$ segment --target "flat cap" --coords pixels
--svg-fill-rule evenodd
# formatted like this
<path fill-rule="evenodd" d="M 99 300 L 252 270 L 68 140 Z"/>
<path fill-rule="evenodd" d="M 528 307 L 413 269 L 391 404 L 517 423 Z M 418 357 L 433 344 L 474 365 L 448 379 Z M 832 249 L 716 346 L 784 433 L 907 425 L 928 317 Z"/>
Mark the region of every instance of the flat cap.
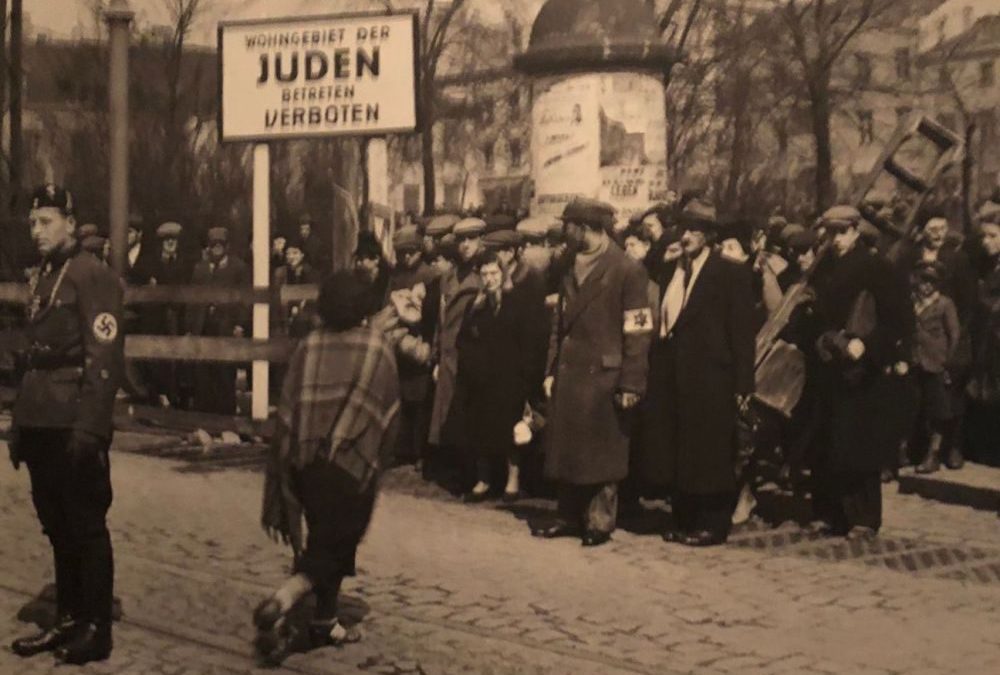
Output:
<path fill-rule="evenodd" d="M 795 233 L 788 237 L 786 244 L 789 250 L 795 253 L 803 253 L 813 247 L 819 239 L 815 231 L 811 230 L 802 229 L 802 231 Z"/>
<path fill-rule="evenodd" d="M 489 248 L 495 250 L 509 248 L 515 248 L 521 245 L 523 240 L 521 234 L 514 230 L 508 229 L 503 229 L 488 233 L 484 238 L 484 244 Z"/>
<path fill-rule="evenodd" d="M 82 241 L 88 237 L 99 235 L 99 229 L 97 225 L 92 223 L 89 223 L 78 226 L 76 234 L 78 240 Z"/>
<path fill-rule="evenodd" d="M 832 207 L 823 213 L 820 219 L 820 225 L 824 227 L 836 229 L 859 225 L 862 220 L 862 216 L 858 209 L 852 206 L 846 205 L 838 205 Z"/>
<path fill-rule="evenodd" d="M 183 228 L 179 223 L 169 221 L 161 224 L 156 231 L 157 236 L 162 239 L 171 238 L 179 238 Z"/>
<path fill-rule="evenodd" d="M 784 216 L 778 215 L 773 215 L 768 218 L 767 224 L 769 228 L 773 227 L 777 227 L 781 228 L 788 224 L 787 220 Z"/>
<path fill-rule="evenodd" d="M 453 234 L 447 233 L 435 242 L 435 247 L 433 257 L 442 256 L 448 258 L 454 257 L 457 252 L 455 238 Z"/>
<path fill-rule="evenodd" d="M 38 187 L 33 191 L 31 199 L 31 208 L 36 209 L 49 207 L 56 208 L 65 215 L 72 215 L 75 211 L 75 206 L 73 196 L 69 191 L 62 187 L 52 183 L 49 183 Z"/>
<path fill-rule="evenodd" d="M 412 225 L 400 228 L 395 234 L 393 238 L 393 243 L 394 249 L 398 252 L 414 252 L 422 249 L 423 241 L 416 226 Z"/>
<path fill-rule="evenodd" d="M 565 207 L 560 217 L 562 221 L 575 223 L 592 227 L 599 227 L 611 232 L 615 222 L 615 210 L 613 206 L 607 203 L 592 199 L 580 197 L 575 197 Z"/>
<path fill-rule="evenodd" d="M 711 204 L 699 198 L 692 198 L 684 207 L 680 214 L 679 219 L 683 227 L 707 228 L 712 229 L 716 228 L 719 224 L 715 207 Z"/>
<path fill-rule="evenodd" d="M 218 226 L 207 229 L 207 238 L 210 243 L 217 242 L 226 243 L 228 240 L 228 230 L 224 227 Z"/>
<path fill-rule="evenodd" d="M 516 219 L 506 214 L 493 214 L 485 217 L 484 219 L 487 227 L 486 232 L 492 232 L 500 230 L 513 230 L 516 225 Z"/>
<path fill-rule="evenodd" d="M 90 235 L 82 239 L 81 244 L 82 249 L 96 255 L 103 255 L 104 246 L 108 240 L 104 237 L 94 234 L 95 235 Z"/>
<path fill-rule="evenodd" d="M 544 241 L 551 227 L 557 228 L 561 231 L 562 225 L 562 221 L 557 218 L 550 216 L 534 216 L 524 219 L 518 223 L 515 230 L 522 235 L 523 240 L 535 242 Z"/>
<path fill-rule="evenodd" d="M 977 219 L 980 223 L 1000 223 L 1000 204 L 993 201 L 987 201 L 981 206 L 976 215 Z"/>
<path fill-rule="evenodd" d="M 464 218 L 455 223 L 452 232 L 456 237 L 461 236 L 476 236 L 481 235 L 485 232 L 487 227 L 486 222 L 479 218 Z"/>
<path fill-rule="evenodd" d="M 427 223 L 425 229 L 425 234 L 429 236 L 440 237 L 452 231 L 456 223 L 461 220 L 459 216 L 452 214 L 442 214 L 432 217 Z"/>
<path fill-rule="evenodd" d="M 806 229 L 801 225 L 794 223 L 785 225 L 781 230 L 780 235 L 781 242 L 788 244 L 792 236 L 806 231 Z"/>

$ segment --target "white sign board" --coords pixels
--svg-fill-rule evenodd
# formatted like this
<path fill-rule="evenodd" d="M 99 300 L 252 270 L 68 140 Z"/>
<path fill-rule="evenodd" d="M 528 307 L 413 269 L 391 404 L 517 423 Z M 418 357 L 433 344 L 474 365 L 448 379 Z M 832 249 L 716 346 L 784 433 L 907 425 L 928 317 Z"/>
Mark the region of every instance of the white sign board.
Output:
<path fill-rule="evenodd" d="M 417 125 L 416 91 L 417 87 L 417 26 L 415 13 L 340 15 L 228 22 L 220 23 L 218 32 L 221 76 L 220 134 L 223 141 L 260 141 L 332 135 L 368 135 L 411 132 Z"/>

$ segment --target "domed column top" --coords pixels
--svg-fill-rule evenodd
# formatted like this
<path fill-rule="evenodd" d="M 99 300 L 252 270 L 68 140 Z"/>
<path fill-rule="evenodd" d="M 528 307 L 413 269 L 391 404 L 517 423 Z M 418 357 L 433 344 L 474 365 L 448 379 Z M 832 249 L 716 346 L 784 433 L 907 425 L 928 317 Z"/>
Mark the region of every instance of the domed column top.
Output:
<path fill-rule="evenodd" d="M 578 70 L 600 70 L 625 67 L 666 71 L 677 60 L 675 50 L 661 41 L 654 12 L 643 0 L 548 0 L 541 9 L 533 25 L 528 49 L 514 58 L 514 66 L 527 74 L 557 73 Z"/>

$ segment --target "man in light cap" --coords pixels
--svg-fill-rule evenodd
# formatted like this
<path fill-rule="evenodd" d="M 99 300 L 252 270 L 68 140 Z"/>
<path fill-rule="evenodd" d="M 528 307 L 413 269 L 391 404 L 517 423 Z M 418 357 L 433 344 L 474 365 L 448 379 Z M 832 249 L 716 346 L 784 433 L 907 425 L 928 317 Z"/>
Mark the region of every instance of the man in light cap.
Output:
<path fill-rule="evenodd" d="M 617 523 L 618 484 L 628 473 L 630 419 L 646 389 L 647 356 L 653 321 L 646 292 L 648 277 L 642 266 L 628 258 L 609 236 L 614 223 L 614 209 L 609 204 L 577 197 L 565 207 L 562 217 L 568 237 L 575 241 L 577 250 L 562 280 L 546 389 L 551 398 L 546 434 L 545 477 L 557 482 L 559 509 L 555 524 L 533 527 L 532 535 L 541 537 L 580 536 L 584 546 L 598 546 L 608 541 Z"/>
<path fill-rule="evenodd" d="M 435 348 L 433 358 L 436 387 L 430 424 L 429 443 L 443 449 L 446 454 L 455 450 L 460 439 L 454 435 L 448 425 L 448 418 L 455 389 L 458 362 L 457 339 L 467 308 L 477 295 L 481 286 L 480 278 L 475 269 L 475 259 L 483 249 L 482 239 L 487 224 L 479 218 L 465 218 L 455 223 L 452 231 L 456 240 L 457 256 L 455 267 L 444 275 L 440 282 L 440 309 L 436 331 Z"/>
<path fill-rule="evenodd" d="M 208 249 L 207 258 L 198 262 L 194 268 L 191 281 L 192 285 L 231 287 L 250 287 L 252 282 L 251 270 L 243 261 L 230 253 L 228 229 L 221 227 L 212 227 L 207 231 Z M 237 367 L 229 364 L 198 364 L 194 370 L 194 408 L 199 411 L 230 415 L 236 414 L 235 378 Z M 187 333 L 193 335 L 224 337 L 244 337 L 249 321 L 249 313 L 246 306 L 234 305 L 199 305 L 191 305 L 185 315 Z"/>
<path fill-rule="evenodd" d="M 28 349 L 17 356 L 22 377 L 13 410 L 9 448 L 15 470 L 25 461 L 31 478 L 32 499 L 43 529 L 53 547 L 56 582 L 56 622 L 40 634 L 15 640 L 11 650 L 22 658 L 53 650 L 58 660 L 75 665 L 109 658 L 112 647 L 113 552 L 105 517 L 113 499 L 108 455 L 113 433 L 113 404 L 124 371 L 123 288 L 117 276 L 78 246 L 72 194 L 50 183 L 33 192 L 30 215 L 31 233 L 43 260 L 40 270 L 30 283 L 31 295 L 26 329 Z"/>
<path fill-rule="evenodd" d="M 752 275 L 749 265 L 728 260 L 712 248 L 720 226 L 713 206 L 697 198 L 688 201 L 680 214 L 682 255 L 664 267 L 658 282 L 661 290 L 659 330 L 651 348 L 649 394 L 642 413 L 642 458 L 637 464 L 648 483 L 669 489 L 672 494 L 673 521 L 663 534 L 665 541 L 691 546 L 709 546 L 724 543 L 731 527 L 737 487 L 734 466 L 738 417 L 753 391 L 754 345 Z"/>
<path fill-rule="evenodd" d="M 177 222 L 167 221 L 159 225 L 156 231 L 159 246 L 149 264 L 149 284 L 160 286 L 178 286 L 190 283 L 193 267 L 188 257 L 182 255 L 178 243 L 184 228 Z M 148 363 L 150 396 L 162 407 L 178 406 L 181 402 L 180 368 L 177 363 L 170 361 Z M 149 334 L 176 336 L 182 333 L 184 306 L 178 303 L 162 303 L 148 306 L 146 326 Z"/>
<path fill-rule="evenodd" d="M 888 464 L 896 431 L 884 422 L 898 404 L 890 394 L 893 386 L 887 374 L 898 360 L 901 346 L 913 332 L 912 305 L 901 300 L 891 267 L 859 242 L 862 215 L 852 206 L 836 206 L 823 213 L 821 224 L 831 238 L 833 254 L 812 278 L 817 292 L 816 314 L 820 336 L 816 343 L 820 367 L 808 376 L 817 378 L 817 419 L 819 423 L 813 493 L 815 517 L 824 523 L 826 533 L 856 539 L 873 538 L 882 524 L 880 469 Z"/>

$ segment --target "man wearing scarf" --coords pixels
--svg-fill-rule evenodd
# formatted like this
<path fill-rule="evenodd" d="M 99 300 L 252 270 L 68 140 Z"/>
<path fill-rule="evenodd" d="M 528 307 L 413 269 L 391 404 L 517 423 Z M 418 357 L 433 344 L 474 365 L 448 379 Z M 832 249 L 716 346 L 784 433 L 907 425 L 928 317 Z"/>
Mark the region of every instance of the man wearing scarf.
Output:
<path fill-rule="evenodd" d="M 355 575 L 355 552 L 371 520 L 380 472 L 390 464 L 399 422 L 399 382 L 392 346 L 380 330 L 362 325 L 368 309 L 368 288 L 356 274 L 344 271 L 331 275 L 321 286 L 317 307 L 324 326 L 301 340 L 291 360 L 283 386 L 265 482 L 262 525 L 273 539 L 286 541 L 296 554 L 295 575 L 258 606 L 253 618 L 258 629 L 257 654 L 268 662 L 278 661 L 285 654 L 287 636 L 284 617 L 308 592 L 316 593 L 317 611 L 308 631 L 314 647 L 357 640 L 361 636 L 337 623 L 337 598 L 343 577 Z M 303 539 L 302 516 L 308 526 L 308 537 Z"/>
<path fill-rule="evenodd" d="M 614 208 L 601 202 L 578 198 L 567 205 L 562 216 L 568 237 L 578 244 L 576 255 L 562 279 L 555 331 L 550 357 L 551 369 L 545 387 L 551 394 L 550 418 L 546 428 L 545 476 L 558 484 L 559 515 L 554 525 L 533 528 L 532 535 L 541 537 L 580 536 L 584 546 L 598 546 L 608 541 L 615 527 L 617 514 L 617 485 L 628 472 L 630 415 L 646 390 L 647 355 L 653 322 L 647 295 L 648 277 L 643 267 L 630 259 L 608 237 L 614 221 Z"/>

